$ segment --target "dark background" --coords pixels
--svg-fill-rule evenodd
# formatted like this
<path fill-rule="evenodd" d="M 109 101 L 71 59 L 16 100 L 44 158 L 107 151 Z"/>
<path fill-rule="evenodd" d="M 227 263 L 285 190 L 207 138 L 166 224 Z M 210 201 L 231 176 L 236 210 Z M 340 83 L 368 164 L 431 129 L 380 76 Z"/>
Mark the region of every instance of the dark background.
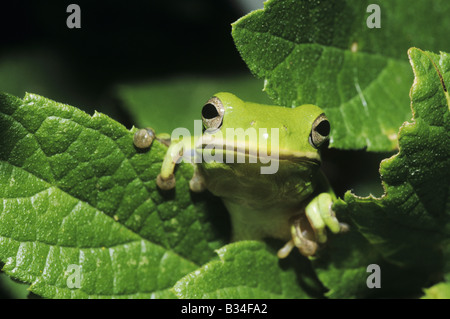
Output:
<path fill-rule="evenodd" d="M 234 0 L 179 0 L 161 1 L 115 0 L 39 1 L 14 0 L 0 6 L 0 61 L 5 61 L 11 57 L 24 56 L 32 67 L 27 71 L 23 67 L 20 71 L 24 74 L 10 74 L 23 78 L 37 76 L 33 73 L 45 71 L 50 83 L 43 88 L 43 82 L 37 79 L 38 85 L 23 87 L 18 83 L 10 93 L 23 97 L 25 91 L 40 94 L 55 100 L 76 106 L 88 111 L 95 109 L 103 111 L 116 107 L 112 101 L 108 101 L 109 91 L 113 84 L 129 81 L 159 79 L 176 74 L 200 74 L 215 75 L 249 71 L 235 48 L 231 35 L 231 23 L 247 13 L 247 9 Z M 81 9 L 81 29 L 69 29 L 65 23 L 70 14 L 65 11 L 70 3 L 78 4 Z M 11 86 L 0 81 L 0 91 Z M 116 119 L 128 126 L 130 120 L 126 118 Z M 247 0 L 244 4 L 250 5 L 253 1 Z"/>

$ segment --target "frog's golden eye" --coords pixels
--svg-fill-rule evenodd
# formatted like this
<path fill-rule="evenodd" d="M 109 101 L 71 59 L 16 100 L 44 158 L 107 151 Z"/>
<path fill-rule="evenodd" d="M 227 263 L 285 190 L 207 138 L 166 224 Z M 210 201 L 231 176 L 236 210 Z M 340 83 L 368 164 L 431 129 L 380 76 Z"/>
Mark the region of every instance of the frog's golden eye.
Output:
<path fill-rule="evenodd" d="M 213 97 L 202 107 L 202 119 L 205 129 L 217 129 L 221 127 L 223 119 L 224 112 L 224 108 L 222 102 L 217 97 Z"/>
<path fill-rule="evenodd" d="M 330 124 L 327 118 L 324 114 L 321 114 L 314 122 L 312 126 L 312 129 L 309 137 L 309 141 L 312 146 L 316 148 L 318 148 L 325 142 L 329 139 L 330 129 Z"/>

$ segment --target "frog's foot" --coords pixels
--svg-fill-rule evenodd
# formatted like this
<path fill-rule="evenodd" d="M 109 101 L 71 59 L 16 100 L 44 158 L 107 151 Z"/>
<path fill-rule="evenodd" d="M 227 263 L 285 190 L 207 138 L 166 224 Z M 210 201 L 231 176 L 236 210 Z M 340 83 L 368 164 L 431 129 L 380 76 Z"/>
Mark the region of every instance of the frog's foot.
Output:
<path fill-rule="evenodd" d="M 194 173 L 189 183 L 190 190 L 194 192 L 203 192 L 206 188 L 205 181 L 204 177 L 200 174 L 196 165 L 194 163 Z"/>
<path fill-rule="evenodd" d="M 325 243 L 327 240 L 326 228 L 328 228 L 331 232 L 336 234 L 342 232 L 348 231 L 348 225 L 339 222 L 336 217 L 335 213 L 332 209 L 332 204 L 333 204 L 331 195 L 327 193 L 322 193 L 317 196 L 306 206 L 305 210 L 305 214 L 315 234 L 315 240 L 319 243 Z"/>
<path fill-rule="evenodd" d="M 335 212 L 331 209 L 332 205 L 332 199 L 330 194 L 326 193 L 321 193 L 308 204 L 305 209 L 305 213 L 295 218 L 292 223 L 291 230 L 292 239 L 281 249 L 279 250 L 278 255 L 279 258 L 286 258 L 294 246 L 298 248 L 301 254 L 305 256 L 313 256 L 316 252 L 320 244 L 324 244 L 327 240 L 326 227 L 333 233 L 338 233 L 348 231 L 348 225 L 339 222 L 336 217 Z"/>
<path fill-rule="evenodd" d="M 310 224 L 305 215 L 301 215 L 294 219 L 291 228 L 291 233 L 292 239 L 287 242 L 284 247 L 279 250 L 277 254 L 278 258 L 286 258 L 294 247 L 297 247 L 302 255 L 306 256 L 310 256 L 314 255 L 318 248 L 318 244 L 314 238 L 314 232 L 311 228 Z"/>
<path fill-rule="evenodd" d="M 204 191 L 206 187 L 204 178 L 198 173 L 196 169 L 195 168 L 194 174 L 189 183 L 190 190 L 194 192 L 200 192 Z M 174 174 L 170 174 L 169 176 L 165 177 L 161 174 L 159 174 L 156 181 L 159 188 L 163 190 L 169 190 L 175 187 L 176 181 Z"/>
<path fill-rule="evenodd" d="M 169 190 L 174 188 L 176 183 L 176 182 L 175 178 L 173 174 L 171 174 L 167 177 L 164 177 L 160 174 L 158 174 L 156 181 L 157 184 L 160 189 L 165 190 Z"/>

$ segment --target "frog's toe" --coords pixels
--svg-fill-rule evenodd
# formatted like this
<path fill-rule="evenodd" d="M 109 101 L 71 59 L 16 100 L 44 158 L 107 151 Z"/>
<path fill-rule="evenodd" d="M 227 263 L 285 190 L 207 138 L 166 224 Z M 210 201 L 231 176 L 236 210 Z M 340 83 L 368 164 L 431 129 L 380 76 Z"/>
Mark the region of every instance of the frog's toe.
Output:
<path fill-rule="evenodd" d="M 204 177 L 200 173 L 197 166 L 195 164 L 194 166 L 194 173 L 189 183 L 190 190 L 194 192 L 203 192 L 206 188 L 206 183 Z"/>
<path fill-rule="evenodd" d="M 278 258 L 283 259 L 287 257 L 295 246 L 294 242 L 292 239 L 288 241 L 282 248 L 278 250 L 277 254 Z"/>
<path fill-rule="evenodd" d="M 333 209 L 332 210 L 332 205 L 331 198 L 328 204 L 328 209 L 326 206 L 319 209 L 319 212 L 325 224 L 328 228 L 331 231 L 336 234 L 338 233 L 345 232 L 349 230 L 349 226 L 347 224 L 339 222 Z"/>
<path fill-rule="evenodd" d="M 331 232 L 336 234 L 348 230 L 348 225 L 339 222 L 334 211 L 333 212 L 332 205 L 333 203 L 331 195 L 327 193 L 321 193 L 310 202 L 305 209 L 305 213 L 312 227 L 315 232 L 317 241 L 320 243 L 324 243 L 327 241 L 326 228 L 328 228 Z"/>
<path fill-rule="evenodd" d="M 339 232 L 344 233 L 342 232 L 346 232 L 350 230 L 350 228 L 348 224 L 339 222 L 339 226 L 340 228 Z"/>
<path fill-rule="evenodd" d="M 301 254 L 308 257 L 313 256 L 316 252 L 318 248 L 318 243 L 314 239 L 314 235 L 311 229 L 310 224 L 303 214 L 300 218 L 296 219 L 291 227 L 291 233 L 294 245 L 298 248 Z"/>
<path fill-rule="evenodd" d="M 190 190 L 194 192 L 202 192 L 206 189 L 205 182 L 204 178 L 201 176 L 197 174 L 195 174 L 191 179 L 189 183 Z"/>
<path fill-rule="evenodd" d="M 144 128 L 146 129 L 140 129 L 134 134 L 133 141 L 134 145 L 138 148 L 143 149 L 149 148 L 152 144 L 155 138 L 155 133 L 153 129 L 149 128 Z"/>
<path fill-rule="evenodd" d="M 166 178 L 162 177 L 160 173 L 157 177 L 156 182 L 159 188 L 163 190 L 169 190 L 174 188 L 175 186 L 175 178 L 173 174 L 171 174 Z"/>
<path fill-rule="evenodd" d="M 330 222 L 329 213 L 329 204 L 331 203 L 331 199 L 330 195 L 326 193 L 321 193 L 310 202 L 305 209 L 305 214 L 311 226 L 314 231 L 316 240 L 320 243 L 325 243 L 327 239 L 326 228 Z M 326 213 L 322 212 L 326 211 Z"/>

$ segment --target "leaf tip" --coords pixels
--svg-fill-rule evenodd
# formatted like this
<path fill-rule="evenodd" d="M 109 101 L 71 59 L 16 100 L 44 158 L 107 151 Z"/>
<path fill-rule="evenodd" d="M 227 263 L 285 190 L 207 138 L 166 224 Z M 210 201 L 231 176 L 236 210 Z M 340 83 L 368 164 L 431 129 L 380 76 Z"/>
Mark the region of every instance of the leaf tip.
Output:
<path fill-rule="evenodd" d="M 93 115 L 92 118 L 101 117 L 102 113 L 101 113 L 96 110 L 95 110 Z"/>

